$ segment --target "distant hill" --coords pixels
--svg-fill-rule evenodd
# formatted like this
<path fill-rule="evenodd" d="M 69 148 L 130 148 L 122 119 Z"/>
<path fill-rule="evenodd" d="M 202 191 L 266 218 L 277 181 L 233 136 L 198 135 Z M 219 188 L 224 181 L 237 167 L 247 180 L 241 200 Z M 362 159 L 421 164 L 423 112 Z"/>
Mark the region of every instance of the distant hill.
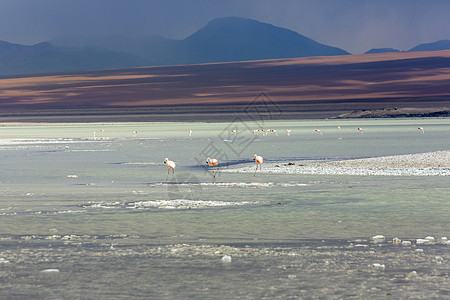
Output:
<path fill-rule="evenodd" d="M 421 44 L 407 51 L 431 51 L 446 50 L 450 50 L 450 40 L 441 40 L 439 41 L 433 42 L 431 43 L 427 43 Z"/>
<path fill-rule="evenodd" d="M 366 54 L 370 54 L 383 53 L 400 52 L 401 52 L 400 50 L 392 48 L 375 48 L 363 53 Z"/>
<path fill-rule="evenodd" d="M 26 46 L 4 42 L 0 42 L 0 75 L 26 74 L 59 72 L 102 69 L 111 68 L 135 67 L 150 64 L 147 60 L 135 55 L 110 51 L 105 49 L 85 48 L 74 48 L 58 47 L 45 42 L 30 46 Z"/>
<path fill-rule="evenodd" d="M 105 69 L 127 67 L 167 65 L 234 61 L 300 57 L 345 55 L 349 53 L 341 49 L 321 44 L 293 31 L 253 20 L 233 17 L 212 20 L 203 28 L 183 40 L 172 40 L 156 35 L 144 38 L 129 38 L 117 36 L 111 36 L 84 38 L 76 37 L 64 37 L 44 43 L 28 46 L 0 42 L 0 75 L 5 75 L 71 71 Z"/>

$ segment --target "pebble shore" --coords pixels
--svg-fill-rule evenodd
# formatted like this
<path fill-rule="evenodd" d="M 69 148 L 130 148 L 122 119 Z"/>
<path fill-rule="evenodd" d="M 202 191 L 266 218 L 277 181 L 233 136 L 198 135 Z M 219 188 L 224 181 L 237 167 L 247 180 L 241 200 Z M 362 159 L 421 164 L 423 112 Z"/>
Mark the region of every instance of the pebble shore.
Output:
<path fill-rule="evenodd" d="M 322 163 L 291 162 L 286 164 L 268 164 L 263 167 L 261 172 L 270 173 L 305 174 L 340 175 L 364 175 L 403 176 L 450 176 L 450 150 L 416 154 L 388 156 L 328 162 Z M 243 173 L 250 172 L 254 172 L 254 166 L 225 171 Z"/>

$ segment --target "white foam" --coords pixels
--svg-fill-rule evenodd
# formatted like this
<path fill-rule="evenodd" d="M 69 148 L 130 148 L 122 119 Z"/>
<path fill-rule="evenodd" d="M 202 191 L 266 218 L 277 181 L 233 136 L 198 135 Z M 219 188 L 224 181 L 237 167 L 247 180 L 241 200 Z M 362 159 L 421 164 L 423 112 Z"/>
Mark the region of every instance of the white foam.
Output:
<path fill-rule="evenodd" d="M 60 272 L 59 269 L 46 269 L 41 271 L 43 273 L 58 273 Z"/>

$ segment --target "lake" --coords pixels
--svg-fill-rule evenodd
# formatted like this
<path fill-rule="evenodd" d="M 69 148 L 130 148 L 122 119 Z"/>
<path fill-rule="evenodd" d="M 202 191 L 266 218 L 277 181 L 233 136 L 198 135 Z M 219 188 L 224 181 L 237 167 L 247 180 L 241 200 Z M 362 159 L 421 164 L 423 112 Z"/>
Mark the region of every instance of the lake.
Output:
<path fill-rule="evenodd" d="M 263 155 L 265 163 L 305 163 L 450 150 L 450 119 L 390 119 L 382 120 L 244 121 L 237 118 L 231 123 L 157 123 L 3 124 L 0 128 L 0 292 L 8 299 L 112 298 L 116 299 L 137 298 L 250 298 L 370 298 L 379 297 L 444 298 L 450 296 L 449 246 L 442 237 L 450 236 L 450 181 L 448 176 L 366 176 L 228 173 L 221 170 L 253 165 L 253 154 Z M 205 161 L 207 157 L 217 158 L 220 165 L 215 177 Z M 163 163 L 165 157 L 177 162 L 173 175 Z M 268 135 L 251 133 L 256 129 L 276 130 Z M 410 241 L 411 245 L 392 242 L 393 238 Z M 415 241 L 428 236 L 436 238 L 423 243 Z M 382 234 L 385 239 L 370 239 Z"/>

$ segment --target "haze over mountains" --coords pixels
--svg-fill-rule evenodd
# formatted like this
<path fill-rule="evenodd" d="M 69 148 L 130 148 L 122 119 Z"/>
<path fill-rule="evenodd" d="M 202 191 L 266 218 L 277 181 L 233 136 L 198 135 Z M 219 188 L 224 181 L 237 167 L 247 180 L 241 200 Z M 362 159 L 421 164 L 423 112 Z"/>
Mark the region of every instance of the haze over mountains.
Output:
<path fill-rule="evenodd" d="M 117 36 L 92 37 L 88 38 L 76 37 L 65 37 L 29 46 L 18 45 L 0 41 L 0 75 L 9 75 L 77 71 L 132 67 L 188 64 L 256 60 L 282 58 L 346 55 L 351 54 L 344 50 L 319 43 L 300 34 L 290 30 L 252 20 L 235 17 L 229 17 L 213 20 L 204 27 L 183 40 L 172 40 L 156 35 L 144 38 L 132 38 Z M 433 43 L 420 45 L 408 51 L 422 51 L 450 49 L 450 41 L 446 40 Z M 374 49 L 375 53 L 397 51 L 394 49 Z"/>

